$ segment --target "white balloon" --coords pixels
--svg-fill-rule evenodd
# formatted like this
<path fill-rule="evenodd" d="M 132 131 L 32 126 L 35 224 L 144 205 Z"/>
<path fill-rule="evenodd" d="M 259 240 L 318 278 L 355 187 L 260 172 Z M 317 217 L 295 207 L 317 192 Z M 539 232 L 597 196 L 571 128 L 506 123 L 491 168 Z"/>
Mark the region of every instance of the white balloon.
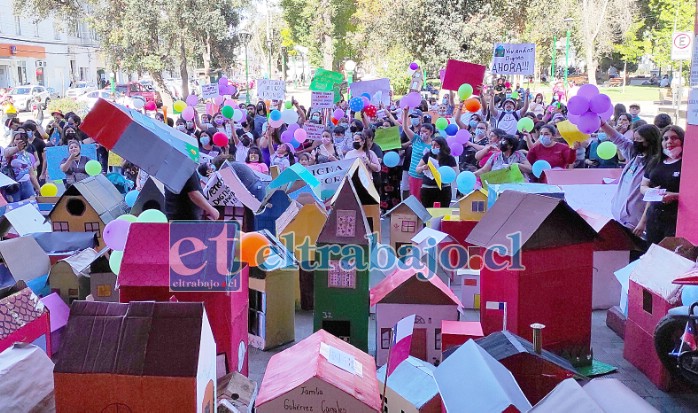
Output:
<path fill-rule="evenodd" d="M 241 110 L 237 109 L 234 110 L 233 120 L 236 122 L 240 122 L 243 118 L 243 113 Z"/>
<path fill-rule="evenodd" d="M 137 109 L 141 109 L 144 107 L 145 103 L 145 102 L 143 99 L 139 98 L 133 98 L 132 101 L 133 107 Z"/>
<path fill-rule="evenodd" d="M 299 117 L 296 111 L 292 109 L 286 109 L 282 111 L 282 114 L 281 119 L 286 123 L 290 125 L 291 124 L 295 123 L 298 121 Z"/>

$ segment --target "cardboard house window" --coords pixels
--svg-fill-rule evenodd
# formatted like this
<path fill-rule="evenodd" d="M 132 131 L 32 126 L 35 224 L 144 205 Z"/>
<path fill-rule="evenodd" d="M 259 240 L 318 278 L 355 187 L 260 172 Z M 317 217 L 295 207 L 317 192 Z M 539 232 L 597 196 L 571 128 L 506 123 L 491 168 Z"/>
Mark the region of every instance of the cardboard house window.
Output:
<path fill-rule="evenodd" d="M 414 233 L 416 228 L 416 221 L 408 220 L 403 220 L 402 223 L 401 231 L 404 232 L 410 233 Z"/>
<path fill-rule="evenodd" d="M 98 239 L 100 236 L 100 226 L 98 222 L 87 222 L 84 224 L 85 228 L 85 232 L 94 232 L 97 236 Z"/>
<path fill-rule="evenodd" d="M 471 205 L 472 205 L 472 212 L 485 212 L 485 201 L 473 201 Z"/>
<path fill-rule="evenodd" d="M 381 328 L 381 349 L 389 349 L 392 337 L 392 328 Z"/>
<path fill-rule="evenodd" d="M 263 338 L 265 337 L 266 307 L 266 294 L 256 290 L 250 289 L 249 294 L 248 333 Z"/>
<path fill-rule="evenodd" d="M 86 206 L 84 201 L 80 198 L 72 198 L 67 201 L 66 206 L 67 211 L 74 216 L 82 216 L 86 210 Z"/>
<path fill-rule="evenodd" d="M 67 232 L 69 231 L 69 227 L 68 222 L 54 222 L 52 223 L 53 231 L 56 232 Z"/>
<path fill-rule="evenodd" d="M 442 339 L 441 328 L 436 328 L 435 331 L 435 350 L 441 350 L 442 346 Z"/>
<path fill-rule="evenodd" d="M 645 289 L 642 290 L 643 296 L 643 310 L 648 313 L 651 314 L 653 313 L 653 298 L 651 292 Z"/>
<path fill-rule="evenodd" d="M 112 288 L 111 286 L 107 284 L 102 284 L 104 285 L 98 285 L 97 288 L 97 296 L 100 297 L 110 297 L 112 294 Z"/>
<path fill-rule="evenodd" d="M 330 269 L 328 273 L 328 287 L 333 288 L 348 288 L 352 289 L 356 288 L 356 269 L 354 268 L 348 269 L 342 268 L 340 260 L 330 260 Z"/>
<path fill-rule="evenodd" d="M 337 210 L 337 219 L 336 236 L 341 237 L 354 237 L 356 232 L 356 210 Z"/>

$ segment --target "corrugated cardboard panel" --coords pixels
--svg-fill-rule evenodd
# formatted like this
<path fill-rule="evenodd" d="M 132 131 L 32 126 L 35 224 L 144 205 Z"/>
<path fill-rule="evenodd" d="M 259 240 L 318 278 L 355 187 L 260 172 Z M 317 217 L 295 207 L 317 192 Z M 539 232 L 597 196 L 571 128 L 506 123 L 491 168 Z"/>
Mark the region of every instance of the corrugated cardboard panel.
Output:
<path fill-rule="evenodd" d="M 73 185 L 76 189 L 95 210 L 105 224 L 117 218 L 121 215 L 126 213 L 129 210 L 124 201 L 124 197 L 104 175 L 100 174 L 95 176 L 85 179 Z"/>
<path fill-rule="evenodd" d="M 0 255 L 12 274 L 16 281 L 22 280 L 28 281 L 40 276 L 48 274 L 50 267 L 50 259 L 34 238 L 30 237 L 20 237 L 3 241 L 0 241 Z"/>

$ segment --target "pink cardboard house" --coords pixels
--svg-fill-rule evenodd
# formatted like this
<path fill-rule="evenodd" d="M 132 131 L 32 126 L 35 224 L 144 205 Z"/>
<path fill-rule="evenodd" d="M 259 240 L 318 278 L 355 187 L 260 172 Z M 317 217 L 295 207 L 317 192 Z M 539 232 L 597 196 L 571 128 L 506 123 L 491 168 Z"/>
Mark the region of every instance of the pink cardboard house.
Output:
<path fill-rule="evenodd" d="M 17 342 L 31 343 L 41 348 L 48 354 L 52 354 L 49 313 L 46 307 L 34 293 L 27 287 L 0 300 L 0 353 Z"/>
<path fill-rule="evenodd" d="M 378 365 L 386 364 L 391 341 L 392 328 L 399 321 L 409 315 L 416 314 L 410 355 L 431 363 L 441 360 L 441 323 L 445 320 L 457 321 L 459 316 L 458 310 L 462 308 L 460 301 L 444 282 L 420 262 L 410 259 L 405 265 L 408 269 L 398 268 L 370 291 L 370 306 L 376 306 L 376 361 Z"/>
<path fill-rule="evenodd" d="M 51 331 L 51 351 L 50 356 L 54 356 L 58 351 L 60 344 L 61 337 L 66 326 L 70 310 L 67 304 L 62 299 L 58 293 L 53 293 L 39 300 L 48 308 Z"/>
<path fill-rule="evenodd" d="M 369 413 L 379 412 L 381 407 L 380 394 L 374 358 L 324 330 L 320 330 L 295 345 L 271 357 L 266 370 L 256 401 L 256 413 L 276 413 L 286 411 Z"/>
<path fill-rule="evenodd" d="M 172 297 L 181 302 L 204 302 L 216 343 L 217 366 L 227 366 L 226 371 L 219 371 L 219 377 L 231 371 L 237 371 L 247 375 L 248 371 L 248 284 L 248 266 L 241 270 L 241 287 L 238 292 L 215 291 L 211 292 L 170 292 L 169 273 L 169 224 L 161 223 L 133 223 L 130 228 L 127 242 L 118 278 L 120 302 L 125 303 L 133 301 L 169 301 Z"/>

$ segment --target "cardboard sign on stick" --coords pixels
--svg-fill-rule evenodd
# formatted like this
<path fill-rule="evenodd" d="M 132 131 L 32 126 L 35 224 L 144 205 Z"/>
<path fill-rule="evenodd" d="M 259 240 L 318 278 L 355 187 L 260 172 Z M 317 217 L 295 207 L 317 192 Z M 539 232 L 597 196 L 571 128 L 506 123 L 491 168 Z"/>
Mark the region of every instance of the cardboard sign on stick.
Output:
<path fill-rule="evenodd" d="M 451 59 L 447 61 L 446 70 L 443 82 L 442 89 L 457 91 L 461 85 L 466 83 L 471 85 L 474 89 L 476 94 L 478 94 L 478 86 L 483 85 L 486 67 L 481 65 L 474 64 Z"/>
<path fill-rule="evenodd" d="M 491 72 L 500 75 L 533 75 L 535 62 L 535 44 L 531 43 L 518 44 L 504 43 L 495 43 Z"/>
<path fill-rule="evenodd" d="M 311 94 L 311 107 L 314 109 L 330 109 L 334 107 L 334 92 L 314 91 Z"/>
<path fill-rule="evenodd" d="M 257 82 L 257 92 L 258 98 L 266 100 L 283 100 L 285 96 L 285 83 L 283 80 L 259 79 Z"/>
<path fill-rule="evenodd" d="M 351 92 L 354 97 L 360 96 L 364 93 L 368 93 L 371 97 L 372 100 L 376 93 L 380 92 L 380 103 L 386 105 L 390 105 L 390 92 L 391 88 L 389 78 L 380 79 L 356 82 L 355 82 L 350 85 Z"/>
<path fill-rule="evenodd" d="M 61 162 L 69 156 L 68 146 L 64 145 L 59 146 L 49 147 L 45 149 L 47 164 L 47 172 L 50 180 L 56 180 L 65 179 L 66 175 L 60 168 Z M 81 156 L 84 156 L 91 160 L 97 160 L 96 145 L 92 144 L 81 144 Z"/>
<path fill-rule="evenodd" d="M 400 135 L 398 125 L 393 127 L 385 128 L 379 128 L 376 130 L 374 142 L 384 151 L 395 149 L 400 149 L 401 147 Z"/>

